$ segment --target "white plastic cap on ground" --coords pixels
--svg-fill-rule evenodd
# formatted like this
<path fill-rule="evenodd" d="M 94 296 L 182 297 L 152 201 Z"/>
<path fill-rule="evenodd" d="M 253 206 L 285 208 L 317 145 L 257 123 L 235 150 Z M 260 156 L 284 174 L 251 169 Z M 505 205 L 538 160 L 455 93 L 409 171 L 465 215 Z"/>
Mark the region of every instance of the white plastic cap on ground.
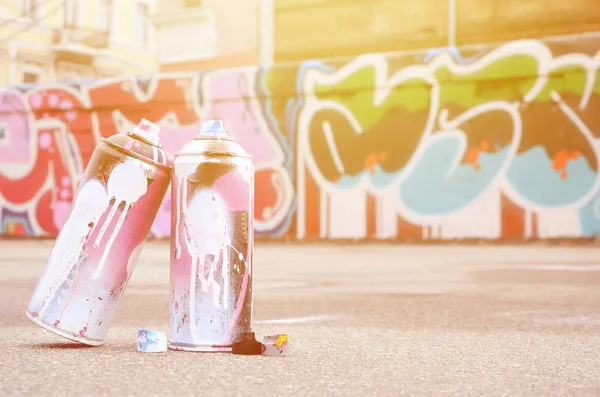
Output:
<path fill-rule="evenodd" d="M 167 352 L 167 344 L 166 333 L 162 332 L 153 331 L 148 329 L 143 328 L 138 330 L 138 339 L 137 348 L 138 352 L 150 353 L 163 352 Z"/>
<path fill-rule="evenodd" d="M 142 118 L 138 125 L 132 130 L 132 133 L 141 137 L 151 142 L 156 145 L 158 145 L 160 141 L 159 137 L 160 127 L 149 121 L 143 118 Z"/>
<path fill-rule="evenodd" d="M 279 356 L 283 357 L 291 355 L 292 349 L 289 340 L 288 334 L 277 334 L 275 335 L 265 336 L 261 342 L 262 346 L 262 356 Z"/>

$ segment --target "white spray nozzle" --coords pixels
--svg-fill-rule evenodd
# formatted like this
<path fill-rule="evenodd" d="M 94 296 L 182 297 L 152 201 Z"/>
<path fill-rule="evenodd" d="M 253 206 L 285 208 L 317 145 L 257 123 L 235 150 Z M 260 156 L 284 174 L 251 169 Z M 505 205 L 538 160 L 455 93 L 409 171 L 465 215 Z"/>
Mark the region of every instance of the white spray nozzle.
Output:
<path fill-rule="evenodd" d="M 149 121 L 143 118 L 142 118 L 138 125 L 132 130 L 132 133 L 141 137 L 151 142 L 156 145 L 158 145 L 160 141 L 159 137 L 160 127 Z"/>
<path fill-rule="evenodd" d="M 219 120 L 210 120 L 202 123 L 201 127 L 201 131 L 200 136 L 216 136 L 223 135 L 227 136 L 227 133 L 224 128 L 223 121 Z"/>

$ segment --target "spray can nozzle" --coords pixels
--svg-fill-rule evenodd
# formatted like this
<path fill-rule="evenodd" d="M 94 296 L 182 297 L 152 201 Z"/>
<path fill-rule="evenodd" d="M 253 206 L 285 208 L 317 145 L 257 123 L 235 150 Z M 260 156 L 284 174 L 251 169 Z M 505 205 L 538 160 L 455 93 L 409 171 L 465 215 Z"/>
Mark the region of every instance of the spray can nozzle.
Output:
<path fill-rule="evenodd" d="M 200 134 L 196 138 L 216 138 L 220 139 L 224 138 L 228 140 L 229 136 L 224 127 L 222 120 L 210 120 L 202 123 Z"/>
<path fill-rule="evenodd" d="M 131 133 L 147 140 L 153 144 L 157 146 L 159 145 L 160 141 L 159 137 L 160 127 L 153 123 L 143 118 L 142 118 L 138 125 L 131 131 Z"/>

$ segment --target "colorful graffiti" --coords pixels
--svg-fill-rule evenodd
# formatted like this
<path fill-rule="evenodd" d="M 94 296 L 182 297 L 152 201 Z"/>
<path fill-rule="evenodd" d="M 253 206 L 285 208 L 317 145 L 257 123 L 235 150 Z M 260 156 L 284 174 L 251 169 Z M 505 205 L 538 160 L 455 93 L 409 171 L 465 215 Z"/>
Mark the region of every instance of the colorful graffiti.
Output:
<path fill-rule="evenodd" d="M 342 64 L 311 61 L 268 69 L 246 68 L 200 73 L 163 74 L 146 79 L 101 80 L 91 85 L 59 85 L 20 89 L 7 89 L 0 93 L 0 201 L 3 234 L 54 235 L 60 228 L 83 169 L 98 139 L 131 126 L 142 116 L 161 124 L 164 147 L 173 153 L 198 131 L 200 120 L 222 118 L 234 137 L 256 158 L 256 224 L 257 236 L 334 239 L 339 238 L 407 239 L 518 238 L 590 237 L 600 234 L 600 116 L 600 38 L 585 38 L 551 41 L 523 40 L 475 50 L 437 49 L 419 55 L 397 54 L 364 55 Z M 167 198 L 152 229 L 155 236 L 168 236 L 170 203 Z"/>
<path fill-rule="evenodd" d="M 255 226 L 257 235 L 277 236 L 285 233 L 291 216 L 294 196 L 290 169 L 286 168 L 288 152 L 285 140 L 275 138 L 273 132 L 266 128 L 260 107 L 256 102 L 255 83 L 256 69 L 225 72 L 162 75 L 146 79 L 128 77 L 122 79 L 102 80 L 90 85 L 44 85 L 32 88 L 8 88 L 0 91 L 0 185 L 1 233 L 9 235 L 55 236 L 65 221 L 75 191 L 94 148 L 101 138 L 133 127 L 142 116 L 158 123 L 161 127 L 161 137 L 165 150 L 173 154 L 199 132 L 201 121 L 215 116 L 223 119 L 232 133 L 254 157 L 256 172 Z M 154 237 L 167 237 L 170 232 L 170 194 L 167 195 L 152 229 Z"/>

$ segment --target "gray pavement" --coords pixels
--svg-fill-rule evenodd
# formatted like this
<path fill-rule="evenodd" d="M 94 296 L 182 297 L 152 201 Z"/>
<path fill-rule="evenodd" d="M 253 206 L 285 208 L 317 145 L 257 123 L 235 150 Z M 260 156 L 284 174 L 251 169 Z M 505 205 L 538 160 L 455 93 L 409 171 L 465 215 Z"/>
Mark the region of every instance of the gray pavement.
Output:
<path fill-rule="evenodd" d="M 23 314 L 52 243 L 36 241 L 0 241 L 0 395 L 72 396 L 133 396 L 192 395 L 263 396 L 287 395 L 310 396 L 382 395 L 467 396 L 600 396 L 600 247 L 457 246 L 321 245 L 258 245 L 255 257 L 255 331 L 260 335 L 289 332 L 295 354 L 286 358 L 176 352 L 148 354 L 136 353 L 136 334 L 139 327 L 167 331 L 168 309 L 169 246 L 162 242 L 147 244 L 121 304 L 105 345 L 95 349 L 67 341 L 30 323 Z"/>

